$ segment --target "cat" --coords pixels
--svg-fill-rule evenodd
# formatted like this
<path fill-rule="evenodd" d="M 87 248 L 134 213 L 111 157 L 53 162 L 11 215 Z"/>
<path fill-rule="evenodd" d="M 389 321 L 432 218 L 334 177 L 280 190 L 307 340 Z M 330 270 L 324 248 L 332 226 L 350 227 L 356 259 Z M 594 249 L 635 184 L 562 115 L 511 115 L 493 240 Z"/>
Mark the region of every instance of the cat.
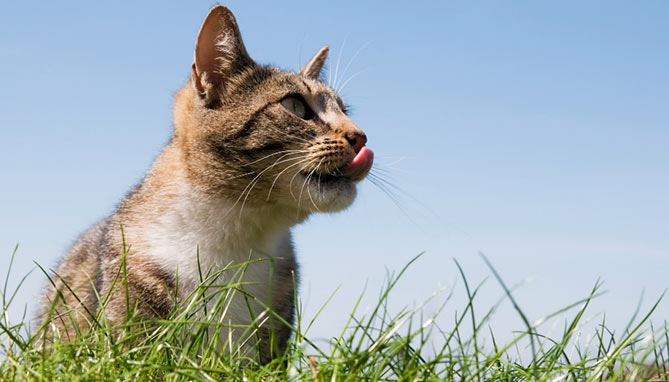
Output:
<path fill-rule="evenodd" d="M 369 172 L 373 163 L 373 153 L 366 145 L 366 134 L 350 120 L 341 96 L 319 79 L 328 53 L 328 46 L 323 48 L 297 73 L 257 64 L 247 53 L 235 18 L 228 8 L 217 4 L 208 13 L 197 36 L 190 80 L 175 95 L 173 118 L 174 128 L 171 138 L 141 182 L 125 197 L 112 214 L 82 234 L 61 261 L 51 278 L 52 284 L 45 293 L 44 310 L 51 310 L 44 327 L 57 328 L 63 341 L 90 327 L 91 317 L 102 305 L 107 319 L 114 324 L 122 323 L 130 306 L 142 317 L 164 317 L 202 283 L 201 273 L 221 272 L 226 266 L 251 260 L 243 275 L 244 291 L 251 299 L 251 311 L 260 312 L 268 306 L 287 323 L 293 323 L 295 314 L 294 287 L 298 274 L 290 229 L 313 213 L 341 211 L 351 205 L 356 195 L 356 186 Z M 289 326 L 274 321 L 258 328 L 260 343 L 254 356 L 267 363 L 277 349 L 282 352 L 291 334 Z M 234 297 L 225 318 L 234 325 L 249 325 L 254 318 L 244 297 Z M 229 329 L 219 334 L 240 341 L 241 335 Z M 121 268 L 128 285 L 119 287 Z M 230 275 L 224 271 L 220 278 L 229 280 Z M 268 258 L 272 261 L 252 261 Z"/>

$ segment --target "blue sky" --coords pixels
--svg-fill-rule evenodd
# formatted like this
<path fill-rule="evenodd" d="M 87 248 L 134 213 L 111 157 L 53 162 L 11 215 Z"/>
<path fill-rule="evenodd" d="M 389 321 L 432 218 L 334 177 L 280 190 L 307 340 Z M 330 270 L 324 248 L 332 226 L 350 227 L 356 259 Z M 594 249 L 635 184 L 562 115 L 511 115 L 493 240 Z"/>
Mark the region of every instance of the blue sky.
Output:
<path fill-rule="evenodd" d="M 348 83 L 341 93 L 353 109 L 353 120 L 366 131 L 379 168 L 398 189 L 396 203 L 367 181 L 354 207 L 340 214 L 314 217 L 294 231 L 302 268 L 302 297 L 311 315 L 337 287 L 342 286 L 312 332 L 317 337 L 335 336 L 365 284 L 371 303 L 387 270 L 398 270 L 420 251 L 426 253 L 410 270 L 391 299 L 396 309 L 422 301 L 440 288 L 455 288 L 455 299 L 448 303 L 440 325 L 447 328 L 455 312 L 464 310 L 464 293 L 453 258 L 458 259 L 473 284 L 491 275 L 477 253 L 484 252 L 509 284 L 523 282 L 516 297 L 531 319 L 537 319 L 586 295 L 598 278 L 609 292 L 597 300 L 591 313 L 606 312 L 608 324 L 621 330 L 645 290 L 644 308 L 667 288 L 669 263 L 669 26 L 669 3 L 662 1 L 471 2 L 467 1 L 427 2 L 412 6 L 397 2 L 228 2 L 236 16 L 249 52 L 255 60 L 295 71 L 323 45 L 331 45 L 330 71 Z M 184 2 L 101 3 L 91 2 L 6 2 L 0 5 L 0 248 L 0 269 L 5 268 L 16 242 L 20 244 L 13 284 L 37 262 L 53 267 L 77 234 L 110 212 L 123 195 L 143 175 L 170 135 L 172 95 L 188 78 L 196 33 L 212 2 Z M 523 327 L 509 304 L 503 304 L 492 325 L 500 336 Z M 493 280 L 487 280 L 478 298 L 479 310 L 487 310 L 503 293 Z M 43 281 L 35 272 L 19 296 L 32 307 Z M 669 316 L 669 301 L 662 302 L 654 318 L 658 324 Z"/>

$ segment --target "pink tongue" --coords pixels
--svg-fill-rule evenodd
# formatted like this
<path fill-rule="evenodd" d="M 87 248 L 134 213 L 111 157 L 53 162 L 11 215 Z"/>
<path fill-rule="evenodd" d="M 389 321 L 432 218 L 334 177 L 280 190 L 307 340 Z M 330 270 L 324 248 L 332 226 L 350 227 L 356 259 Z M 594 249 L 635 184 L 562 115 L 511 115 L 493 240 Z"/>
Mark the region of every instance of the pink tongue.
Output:
<path fill-rule="evenodd" d="M 365 177 L 371 168 L 373 163 L 374 155 L 373 151 L 365 146 L 359 151 L 352 161 L 340 170 L 342 175 L 346 177 L 350 178 L 354 180 L 360 180 Z"/>

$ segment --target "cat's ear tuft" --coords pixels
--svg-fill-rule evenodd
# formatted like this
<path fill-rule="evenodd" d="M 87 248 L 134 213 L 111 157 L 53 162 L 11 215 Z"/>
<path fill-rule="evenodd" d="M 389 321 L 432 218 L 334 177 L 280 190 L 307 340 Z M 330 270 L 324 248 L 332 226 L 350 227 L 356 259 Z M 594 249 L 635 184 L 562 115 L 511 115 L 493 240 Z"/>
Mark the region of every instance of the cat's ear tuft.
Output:
<path fill-rule="evenodd" d="M 216 5 L 210 10 L 203 23 L 196 41 L 194 63 L 192 69 L 193 82 L 198 91 L 206 97 L 212 97 L 219 89 L 224 87 L 226 82 L 229 78 L 254 62 L 249 56 L 243 43 L 240 31 L 233 14 L 229 9 L 221 5 Z"/>
<path fill-rule="evenodd" d="M 318 52 L 300 71 L 300 75 L 301 74 L 314 79 L 318 79 L 328 55 L 329 49 L 328 45 L 323 47 Z"/>

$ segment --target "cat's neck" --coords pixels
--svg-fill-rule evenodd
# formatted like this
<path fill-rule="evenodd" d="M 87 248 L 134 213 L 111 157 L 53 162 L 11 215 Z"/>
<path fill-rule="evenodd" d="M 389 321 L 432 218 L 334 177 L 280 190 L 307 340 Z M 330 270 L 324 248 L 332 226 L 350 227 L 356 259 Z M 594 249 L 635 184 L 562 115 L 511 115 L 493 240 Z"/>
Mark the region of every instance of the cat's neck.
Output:
<path fill-rule="evenodd" d="M 135 249 L 144 252 L 170 268 L 189 263 L 198 255 L 204 266 L 220 267 L 232 262 L 242 262 L 252 258 L 261 258 L 285 255 L 277 252 L 281 243 L 289 233 L 289 228 L 305 219 L 307 214 L 299 214 L 293 209 L 274 204 L 256 204 L 244 203 L 235 195 L 218 195 L 190 182 L 182 165 L 177 148 L 168 145 L 155 162 L 153 167 L 135 194 L 130 196 L 121 207 L 122 215 L 127 221 L 126 236 Z M 131 226 L 133 219 L 142 225 L 136 227 Z M 135 237 L 139 243 L 131 243 Z"/>

